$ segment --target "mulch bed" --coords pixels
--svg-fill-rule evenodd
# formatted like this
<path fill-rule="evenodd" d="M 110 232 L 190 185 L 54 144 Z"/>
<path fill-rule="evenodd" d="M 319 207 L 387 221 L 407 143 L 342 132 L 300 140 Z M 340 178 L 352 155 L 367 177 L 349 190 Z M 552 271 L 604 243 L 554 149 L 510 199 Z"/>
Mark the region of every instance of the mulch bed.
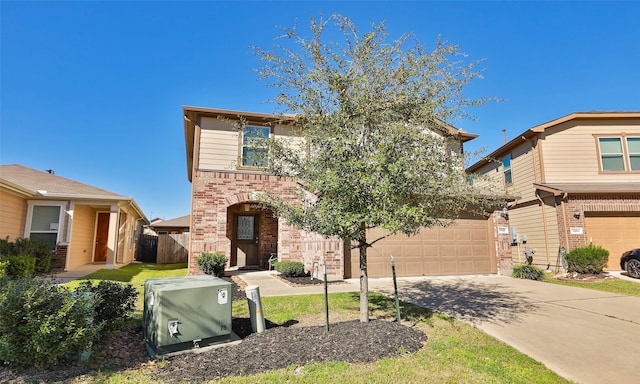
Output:
<path fill-rule="evenodd" d="M 599 274 L 590 274 L 568 273 L 564 273 L 554 276 L 557 280 L 580 282 L 600 282 L 607 281 L 618 280 L 618 278 L 607 273 L 605 272 Z"/>
<path fill-rule="evenodd" d="M 330 324 L 330 332 L 326 332 L 325 326 L 307 326 L 294 322 L 290 324 L 277 324 L 266 320 L 266 330 L 259 334 L 252 333 L 250 318 L 232 318 L 232 330 L 243 340 L 239 343 L 196 354 L 187 354 L 165 358 L 162 364 L 148 357 L 144 344 L 141 325 L 115 332 L 100 342 L 89 361 L 85 362 L 71 361 L 49 370 L 12 368 L 0 366 L 0 383 L 19 383 L 42 382 L 68 383 L 90 381 L 90 374 L 98 370 L 104 372 L 121 371 L 129 368 L 145 370 L 148 377 L 165 382 L 201 382 L 236 375 L 248 375 L 296 365 L 299 370 L 311 362 L 338 361 L 353 363 L 365 363 L 396 355 L 401 352 L 410 353 L 419 350 L 427 340 L 426 334 L 417 329 L 386 320 L 374 320 L 367 323 L 352 321 Z M 243 281 L 235 277 L 225 277 L 225 280 L 233 282 L 233 300 L 245 300 Z"/>

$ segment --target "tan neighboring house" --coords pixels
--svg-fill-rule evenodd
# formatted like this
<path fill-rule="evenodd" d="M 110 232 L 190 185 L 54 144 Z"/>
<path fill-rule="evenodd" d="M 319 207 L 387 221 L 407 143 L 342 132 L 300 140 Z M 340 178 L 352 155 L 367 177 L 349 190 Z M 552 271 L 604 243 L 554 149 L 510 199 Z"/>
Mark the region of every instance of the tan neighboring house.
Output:
<path fill-rule="evenodd" d="M 302 261 L 308 271 L 317 271 L 323 259 L 327 261 L 328 277 L 339 279 L 359 276 L 358 255 L 343 240 L 298 230 L 256 204 L 260 193 L 267 192 L 294 201 L 298 198 L 299 186 L 295 180 L 266 174 L 261 167 L 260 156 L 266 149 L 251 145 L 251 137 L 258 135 L 278 140 L 303 140 L 292 133 L 294 128 L 281 123 L 282 117 L 268 114 L 195 107 L 183 107 L 188 180 L 192 183 L 191 233 L 189 259 L 190 273 L 199 273 L 195 260 L 200 253 L 220 251 L 229 256 L 229 267 L 253 266 L 267 269 L 270 256 L 276 255 L 279 260 Z M 487 273 L 509 273 L 512 269 L 508 233 L 506 220 L 499 213 L 486 217 L 463 216 L 453 227 L 424 229 L 416 236 L 410 238 L 400 235 L 393 236 L 377 243 L 368 254 L 369 276 L 391 276 L 389 255 L 394 254 L 398 275 L 405 276 Z M 464 142 L 477 137 L 447 125 L 442 128 L 457 137 L 460 152 Z M 242 120 L 246 123 L 243 129 L 238 122 Z"/>
<path fill-rule="evenodd" d="M 176 218 L 167 220 L 159 220 L 151 222 L 147 227 L 152 230 L 158 235 L 167 234 L 179 234 L 186 233 L 190 232 L 190 221 L 191 223 L 190 215 L 187 215 Z"/>
<path fill-rule="evenodd" d="M 120 265 L 131 263 L 134 258 L 137 239 L 143 225 L 149 223 L 134 200 L 128 197 L 55 175 L 53 171 L 45 172 L 15 164 L 0 166 L 0 237 L 12 240 L 19 237 L 35 239 L 52 244 L 55 254 L 54 267 L 63 268 L 67 270 L 91 263 L 105 263 L 106 268 L 114 268 Z"/>
<path fill-rule="evenodd" d="M 507 193 L 521 197 L 509 205 L 508 209 L 514 262 L 524 262 L 524 251 L 526 247 L 535 250 L 534 263 L 540 266 L 554 268 L 557 262 L 560 246 L 568 250 L 591 243 L 602 246 L 610 252 L 607 270 L 618 270 L 620 256 L 624 251 L 640 247 L 640 112 L 580 112 L 570 114 L 526 130 L 482 160 L 469 167 L 467 171 L 491 176 L 503 181 Z"/>

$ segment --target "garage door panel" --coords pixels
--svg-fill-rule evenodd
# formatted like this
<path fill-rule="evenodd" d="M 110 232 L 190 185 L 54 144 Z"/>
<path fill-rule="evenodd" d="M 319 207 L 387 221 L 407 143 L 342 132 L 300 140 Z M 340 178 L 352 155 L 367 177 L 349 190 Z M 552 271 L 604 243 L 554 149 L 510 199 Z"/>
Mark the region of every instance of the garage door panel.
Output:
<path fill-rule="evenodd" d="M 475 217 L 458 220 L 456 224 L 448 227 L 439 227 L 421 230 L 416 236 L 394 235 L 379 241 L 368 252 L 369 276 L 391 276 L 390 255 L 394 254 L 396 265 L 397 276 L 496 273 L 495 256 L 495 245 L 493 239 L 493 228 L 487 219 Z M 368 232 L 368 239 L 373 240 L 378 236 L 383 236 L 384 232 L 378 229 Z M 357 256 L 352 259 L 352 270 L 356 278 L 358 269 Z"/>
<path fill-rule="evenodd" d="M 600 245 L 609 251 L 609 259 L 606 270 L 620 270 L 619 260 L 622 253 L 628 250 L 635 248 L 640 247 L 640 213 L 636 212 L 619 212 L 617 213 L 587 213 L 585 219 L 585 223 L 587 239 L 596 245 Z"/>

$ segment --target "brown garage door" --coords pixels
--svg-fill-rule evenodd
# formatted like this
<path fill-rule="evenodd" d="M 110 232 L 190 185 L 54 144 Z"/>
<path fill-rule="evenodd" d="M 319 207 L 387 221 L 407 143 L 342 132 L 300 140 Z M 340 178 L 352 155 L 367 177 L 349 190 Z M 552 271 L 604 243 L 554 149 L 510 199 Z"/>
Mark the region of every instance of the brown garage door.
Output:
<path fill-rule="evenodd" d="M 585 221 L 587 241 L 591 241 L 593 244 L 601 246 L 609 251 L 609 261 L 606 269 L 611 270 L 620 270 L 619 262 L 621 254 L 625 251 L 640 247 L 640 213 L 636 212 L 607 213 L 591 213 L 587 212 L 585 215 Z"/>
<path fill-rule="evenodd" d="M 396 272 L 398 276 L 411 276 L 496 273 L 495 251 L 493 237 L 493 229 L 489 227 L 489 221 L 484 218 L 466 218 L 457 220 L 456 225 L 445 228 L 431 228 L 421 230 L 418 235 L 410 237 L 402 235 L 395 235 L 375 243 L 373 247 L 368 249 L 367 253 L 369 277 L 387 277 L 392 276 L 390 261 L 390 254 L 394 256 L 396 264 Z M 353 250 L 351 257 L 351 269 L 353 277 L 357 277 L 359 273 L 359 261 L 358 250 Z M 369 232 L 368 239 L 371 241 L 385 232 L 376 229 Z"/>

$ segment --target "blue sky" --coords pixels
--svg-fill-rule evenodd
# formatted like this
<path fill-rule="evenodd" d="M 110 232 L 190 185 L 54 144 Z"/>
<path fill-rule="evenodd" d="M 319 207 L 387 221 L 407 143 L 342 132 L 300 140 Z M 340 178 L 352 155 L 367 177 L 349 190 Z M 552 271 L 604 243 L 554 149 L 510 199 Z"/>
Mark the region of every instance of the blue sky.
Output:
<path fill-rule="evenodd" d="M 274 95 L 252 70 L 258 65 L 249 46 L 271 47 L 279 26 L 308 26 L 309 17 L 337 12 L 351 18 L 362 31 L 372 22 L 385 21 L 392 38 L 407 32 L 415 33 L 422 44 L 432 47 L 438 36 L 458 45 L 472 59 L 485 59 L 484 79 L 469 86 L 467 94 L 472 97 L 497 97 L 505 100 L 469 111 L 479 120 L 455 122 L 455 126 L 481 135 L 466 146 L 468 151 L 483 147 L 490 151 L 502 144 L 502 128 L 510 139 L 528 128 L 576 111 L 640 111 L 640 2 L 380 2 L 242 1 L 230 2 L 108 1 L 28 2 L 0 1 L 0 61 L 0 164 L 16 163 L 42 170 L 53 168 L 56 174 L 135 198 L 148 217 L 174 218 L 190 212 L 190 184 L 187 177 L 181 106 L 186 105 L 273 113 L 275 107 L 264 102 Z"/>

